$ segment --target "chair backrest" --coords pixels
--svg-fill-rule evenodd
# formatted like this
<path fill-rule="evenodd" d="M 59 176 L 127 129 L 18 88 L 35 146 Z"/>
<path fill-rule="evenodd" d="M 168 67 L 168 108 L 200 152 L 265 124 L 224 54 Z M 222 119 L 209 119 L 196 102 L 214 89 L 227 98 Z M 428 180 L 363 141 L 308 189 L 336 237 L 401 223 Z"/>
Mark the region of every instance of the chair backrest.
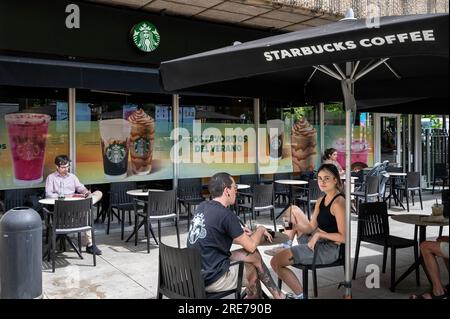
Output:
<path fill-rule="evenodd" d="M 110 205 L 115 206 L 113 205 L 122 204 L 128 204 L 133 203 L 133 197 L 125 193 L 130 190 L 132 190 L 137 188 L 136 182 L 118 182 L 116 183 L 111 183 L 110 188 Z"/>
<path fill-rule="evenodd" d="M 317 179 L 312 179 L 308 181 L 308 199 L 309 201 L 313 200 L 317 200 L 319 197 L 324 196 L 325 193 L 322 192 L 319 187 Z"/>
<path fill-rule="evenodd" d="M 434 166 L 434 176 L 439 177 L 448 177 L 449 175 L 449 171 L 447 167 L 447 164 L 443 163 L 436 163 Z"/>
<path fill-rule="evenodd" d="M 408 172 L 406 177 L 407 181 L 407 184 L 408 188 L 420 188 L 420 178 L 421 180 L 420 172 Z"/>
<path fill-rule="evenodd" d="M 4 206 L 5 212 L 15 207 L 19 207 L 24 206 L 33 208 L 38 210 L 40 206 L 38 202 L 38 198 L 40 194 L 39 189 L 16 189 L 14 190 L 5 190 L 4 195 Z"/>
<path fill-rule="evenodd" d="M 360 204 L 358 215 L 358 234 L 362 240 L 373 238 L 386 238 L 389 234 L 388 211 L 386 202 L 372 202 L 370 203 L 364 203 Z"/>
<path fill-rule="evenodd" d="M 366 178 L 365 191 L 368 197 L 369 196 L 374 195 L 378 195 L 379 189 L 380 176 L 367 176 Z"/>
<path fill-rule="evenodd" d="M 176 195 L 175 190 L 169 190 L 167 191 L 150 191 L 149 193 L 147 205 L 147 216 L 152 216 L 156 217 L 161 216 L 176 214 Z"/>
<path fill-rule="evenodd" d="M 93 225 L 91 207 L 92 209 L 92 198 L 85 198 L 87 199 L 67 200 L 55 200 L 55 207 L 53 219 L 53 229 L 57 230 L 68 229 L 72 229 L 89 226 Z"/>
<path fill-rule="evenodd" d="M 402 167 L 388 166 L 386 169 L 387 173 L 388 172 L 402 173 L 403 172 L 403 168 Z"/>
<path fill-rule="evenodd" d="M 206 299 L 204 281 L 201 274 L 201 258 L 200 254 L 196 249 L 188 248 L 177 248 L 168 246 L 160 242 L 159 245 L 159 260 L 158 283 L 158 293 L 170 298 L 179 299 Z"/>
<path fill-rule="evenodd" d="M 292 179 L 292 174 L 290 173 L 275 173 L 274 175 L 273 173 L 274 189 L 275 193 L 282 192 L 288 193 L 289 191 L 289 185 L 277 183 L 274 182 L 277 180 L 288 180 Z"/>
<path fill-rule="evenodd" d="M 264 207 L 268 206 L 273 205 L 274 201 L 274 191 L 273 184 L 261 184 L 257 185 L 254 185 L 253 202 L 253 207 Z"/>
<path fill-rule="evenodd" d="M 244 184 L 250 185 L 250 189 L 245 189 L 240 192 L 244 193 L 249 193 L 253 192 L 254 186 L 255 184 L 256 186 L 259 182 L 258 175 L 256 174 L 252 174 L 248 175 L 241 175 L 239 178 L 239 183 Z"/>
<path fill-rule="evenodd" d="M 447 188 L 446 190 L 442 190 L 441 197 L 442 203 L 444 207 L 443 208 L 443 213 L 444 217 L 448 218 L 449 216 L 449 191 Z"/>
<path fill-rule="evenodd" d="M 201 178 L 187 178 L 185 179 L 179 179 L 178 181 L 177 194 L 178 198 L 183 199 L 199 199 L 203 198 L 202 193 L 202 183 Z"/>

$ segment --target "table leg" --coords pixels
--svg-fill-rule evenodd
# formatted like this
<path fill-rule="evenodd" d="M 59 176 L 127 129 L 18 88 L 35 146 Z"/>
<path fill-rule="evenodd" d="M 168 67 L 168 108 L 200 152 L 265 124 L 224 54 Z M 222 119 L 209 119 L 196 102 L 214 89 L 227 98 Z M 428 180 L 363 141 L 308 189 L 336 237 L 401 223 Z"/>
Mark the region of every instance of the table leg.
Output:
<path fill-rule="evenodd" d="M 294 186 L 290 185 L 290 195 L 289 195 L 290 197 L 288 203 L 283 209 L 275 218 L 275 220 L 279 218 L 294 202 L 293 193 L 293 187 Z"/>

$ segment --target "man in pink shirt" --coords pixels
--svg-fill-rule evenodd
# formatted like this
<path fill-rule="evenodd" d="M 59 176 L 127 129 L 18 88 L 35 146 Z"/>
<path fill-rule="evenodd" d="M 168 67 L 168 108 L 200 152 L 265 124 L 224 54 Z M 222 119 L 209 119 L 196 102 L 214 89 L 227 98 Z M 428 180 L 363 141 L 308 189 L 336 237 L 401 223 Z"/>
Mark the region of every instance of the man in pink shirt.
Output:
<path fill-rule="evenodd" d="M 69 172 L 71 160 L 65 155 L 58 155 L 55 159 L 56 171 L 48 176 L 46 180 L 45 192 L 47 198 L 57 198 L 61 192 L 66 196 L 70 196 L 76 193 L 82 194 L 87 197 L 91 194 L 87 188 L 83 185 L 75 175 Z M 91 231 L 86 231 L 85 236 L 87 245 L 86 248 L 86 252 L 92 254 L 100 255 L 102 254 L 101 250 L 92 244 L 92 236 Z"/>

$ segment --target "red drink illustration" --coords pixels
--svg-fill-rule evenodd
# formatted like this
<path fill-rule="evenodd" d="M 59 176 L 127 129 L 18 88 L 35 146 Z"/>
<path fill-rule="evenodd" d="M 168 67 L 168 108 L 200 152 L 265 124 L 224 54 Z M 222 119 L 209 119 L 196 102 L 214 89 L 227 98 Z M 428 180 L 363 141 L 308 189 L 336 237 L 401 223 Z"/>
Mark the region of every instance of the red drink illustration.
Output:
<path fill-rule="evenodd" d="M 351 144 L 351 163 L 360 162 L 367 164 L 368 156 L 368 144 L 366 140 L 362 139 L 353 140 Z M 337 160 L 341 166 L 345 168 L 345 139 L 340 138 L 333 143 L 333 147 L 337 150 L 338 155 Z"/>
<path fill-rule="evenodd" d="M 45 114 L 25 113 L 15 113 L 4 116 L 8 132 L 15 177 L 14 182 L 18 185 L 26 185 L 43 182 L 43 170 L 45 154 L 45 150 L 48 131 L 48 125 L 51 117 Z"/>

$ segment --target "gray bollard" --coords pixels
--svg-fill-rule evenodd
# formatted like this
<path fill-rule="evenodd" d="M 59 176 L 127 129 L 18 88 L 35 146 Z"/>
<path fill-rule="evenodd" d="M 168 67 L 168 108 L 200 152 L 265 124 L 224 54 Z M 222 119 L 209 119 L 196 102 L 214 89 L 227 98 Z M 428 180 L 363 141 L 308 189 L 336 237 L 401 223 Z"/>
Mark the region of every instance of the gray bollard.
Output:
<path fill-rule="evenodd" d="M 3 215 L 0 220 L 0 299 L 23 299 L 42 298 L 42 224 L 40 216 L 35 210 L 27 207 L 18 207 L 10 210 Z"/>

